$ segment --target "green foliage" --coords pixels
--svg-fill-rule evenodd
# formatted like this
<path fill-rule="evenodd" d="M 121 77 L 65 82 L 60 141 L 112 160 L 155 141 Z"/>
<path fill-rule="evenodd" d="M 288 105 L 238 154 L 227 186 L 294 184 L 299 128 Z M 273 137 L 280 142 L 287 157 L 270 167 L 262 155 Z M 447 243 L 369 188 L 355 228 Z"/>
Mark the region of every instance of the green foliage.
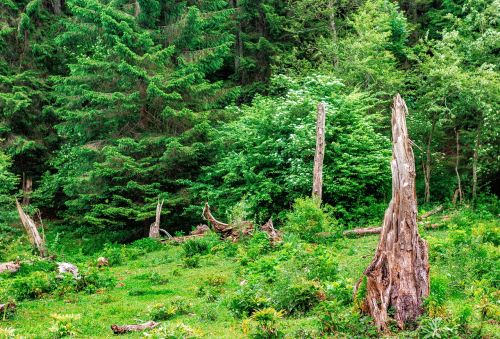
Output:
<path fill-rule="evenodd" d="M 292 211 L 287 214 L 284 230 L 297 235 L 304 240 L 312 242 L 317 242 L 321 237 L 320 233 L 331 233 L 335 232 L 336 221 L 328 215 L 327 207 L 321 207 L 319 201 L 311 198 L 299 198 L 295 200 Z"/>
<path fill-rule="evenodd" d="M 457 335 L 456 329 L 450 324 L 441 318 L 437 317 L 438 318 L 421 318 L 420 325 L 418 330 L 420 338 L 438 338 L 453 337 Z"/>
<path fill-rule="evenodd" d="M 235 205 L 245 196 L 248 209 L 258 222 L 265 222 L 270 216 L 288 208 L 291 201 L 310 194 L 312 183 L 312 163 L 314 155 L 316 108 L 319 101 L 326 101 L 331 117 L 326 119 L 326 148 L 324 168 L 324 201 L 335 206 L 335 216 L 347 222 L 371 220 L 374 216 L 369 209 L 356 214 L 353 208 L 374 203 L 372 199 L 381 199 L 387 192 L 390 174 L 388 170 L 389 152 L 389 140 L 374 130 L 378 115 L 367 114 L 373 101 L 363 93 L 347 91 L 340 81 L 333 77 L 317 75 L 299 79 L 282 76 L 274 78 L 274 91 L 286 94 L 275 98 L 257 97 L 251 105 L 232 109 L 239 119 L 226 125 L 217 135 L 218 155 L 216 163 L 205 168 L 199 183 L 193 183 L 192 190 L 202 200 L 217 201 L 219 206 L 227 208 Z M 198 205 L 189 210 L 199 209 Z"/>
<path fill-rule="evenodd" d="M 54 321 L 53 325 L 49 330 L 53 337 L 54 338 L 61 338 L 73 336 L 77 336 L 79 332 L 75 324 L 82 316 L 79 314 L 63 314 L 65 315 L 57 314 L 52 314 L 51 317 Z"/>
<path fill-rule="evenodd" d="M 243 329 L 244 333 L 248 333 L 249 337 L 254 339 L 275 338 L 283 338 L 283 333 L 279 330 L 278 325 L 279 320 L 283 317 L 283 312 L 277 311 L 273 308 L 266 308 L 259 310 L 255 311 L 248 319 L 243 322 Z"/>
<path fill-rule="evenodd" d="M 324 301 L 316 309 L 316 313 L 319 320 L 322 333 L 337 336 L 349 335 L 358 337 L 369 338 L 376 338 L 379 334 L 369 318 L 351 310 L 343 308 L 337 301 Z"/>
<path fill-rule="evenodd" d="M 151 318 L 156 321 L 161 321 L 168 320 L 176 316 L 180 315 L 184 315 L 190 313 L 192 309 L 192 305 L 184 300 L 182 299 L 174 299 L 171 303 L 167 304 L 160 304 L 153 306 L 150 310 L 149 314 Z"/>

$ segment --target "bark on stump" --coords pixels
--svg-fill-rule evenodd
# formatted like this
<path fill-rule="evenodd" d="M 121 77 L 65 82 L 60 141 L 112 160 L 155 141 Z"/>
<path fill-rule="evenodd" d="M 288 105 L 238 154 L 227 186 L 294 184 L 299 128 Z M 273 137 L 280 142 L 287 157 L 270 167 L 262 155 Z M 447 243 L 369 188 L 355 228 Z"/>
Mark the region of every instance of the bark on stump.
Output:
<path fill-rule="evenodd" d="M 392 199 L 386 211 L 379 243 L 373 260 L 364 273 L 367 278 L 367 291 L 365 303 L 366 310 L 372 315 L 379 330 L 387 330 L 389 318 L 388 309 L 394 310 L 394 317 L 399 327 L 403 328 L 405 323 L 414 321 L 423 312 L 422 305 L 423 298 L 428 296 L 430 287 L 429 280 L 428 245 L 418 234 L 417 219 L 417 206 L 415 188 L 415 168 L 414 157 L 406 125 L 407 106 L 398 93 L 394 99 L 392 110 L 392 148 L 393 154 L 391 163 L 392 179 Z"/>

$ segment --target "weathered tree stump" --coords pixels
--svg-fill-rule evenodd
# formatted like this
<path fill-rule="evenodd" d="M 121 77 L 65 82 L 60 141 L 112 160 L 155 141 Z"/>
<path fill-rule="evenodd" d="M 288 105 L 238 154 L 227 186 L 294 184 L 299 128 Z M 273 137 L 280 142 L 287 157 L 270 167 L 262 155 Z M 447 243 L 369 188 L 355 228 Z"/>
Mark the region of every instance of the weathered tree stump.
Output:
<path fill-rule="evenodd" d="M 417 219 L 417 205 L 415 189 L 415 168 L 414 157 L 406 125 L 407 106 L 398 93 L 394 99 L 392 110 L 392 133 L 393 153 L 391 165 L 392 175 L 392 199 L 386 211 L 378 246 L 373 260 L 364 273 L 367 278 L 367 293 L 365 303 L 365 309 L 373 316 L 376 326 L 381 330 L 386 330 L 389 322 L 389 309 L 393 310 L 395 319 L 399 327 L 403 328 L 405 323 L 415 321 L 423 312 L 422 306 L 423 298 L 429 295 L 430 283 L 429 278 L 428 245 L 418 234 Z"/>
<path fill-rule="evenodd" d="M 158 198 L 158 201 L 156 209 L 156 213 L 155 222 L 150 225 L 149 237 L 152 238 L 160 238 L 160 221 L 163 203 L 164 203 L 164 200 L 160 201 Z"/>

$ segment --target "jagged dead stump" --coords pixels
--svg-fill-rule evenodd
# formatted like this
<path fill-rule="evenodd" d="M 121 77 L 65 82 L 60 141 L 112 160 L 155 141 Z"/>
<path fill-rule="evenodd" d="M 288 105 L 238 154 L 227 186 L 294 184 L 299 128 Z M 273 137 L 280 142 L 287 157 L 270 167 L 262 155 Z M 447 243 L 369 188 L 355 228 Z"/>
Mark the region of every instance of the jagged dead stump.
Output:
<path fill-rule="evenodd" d="M 405 323 L 415 321 L 423 312 L 422 306 L 423 298 L 428 296 L 430 287 L 429 280 L 428 245 L 419 235 L 417 224 L 417 206 L 415 188 L 415 168 L 414 157 L 406 125 L 406 118 L 407 110 L 405 102 L 399 94 L 395 97 L 392 109 L 392 148 L 393 154 L 391 163 L 392 177 L 392 199 L 386 211 L 379 242 L 374 259 L 363 274 L 367 277 L 367 292 L 364 306 L 373 317 L 376 325 L 381 330 L 386 330 L 389 322 L 389 309 L 393 310 L 394 317 L 399 327 L 403 328 Z"/>

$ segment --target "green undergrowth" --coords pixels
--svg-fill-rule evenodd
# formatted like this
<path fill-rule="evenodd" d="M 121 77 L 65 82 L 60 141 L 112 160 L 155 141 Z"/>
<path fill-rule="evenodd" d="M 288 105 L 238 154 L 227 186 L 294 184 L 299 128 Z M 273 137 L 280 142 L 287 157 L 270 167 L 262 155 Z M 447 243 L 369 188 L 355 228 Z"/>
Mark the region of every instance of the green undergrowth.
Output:
<path fill-rule="evenodd" d="M 59 248 L 52 246 L 52 252 L 60 256 L 56 259 L 75 263 L 79 268 L 81 277 L 76 281 L 69 275 L 60 276 L 55 271 L 55 263 L 36 259 L 30 254 L 18 255 L 23 263 L 19 272 L 0 274 L 0 303 L 15 302 L 18 309 L 0 315 L 0 338 L 11 338 L 112 337 L 111 324 L 131 324 L 154 320 L 160 322 L 160 326 L 151 332 L 126 334 L 122 337 L 138 338 L 147 335 L 154 338 L 298 338 L 343 337 L 369 338 L 379 336 L 368 317 L 359 312 L 359 300 L 353 300 L 352 288 L 372 258 L 378 241 L 377 236 L 347 239 L 336 237 L 316 242 L 306 242 L 297 228 L 292 232 L 286 232 L 282 243 L 271 245 L 265 234 L 259 232 L 237 244 L 219 240 L 214 234 L 177 245 L 165 244 L 148 239 L 143 239 L 128 245 L 107 245 L 89 256 L 79 251 L 66 251 L 72 239 L 69 233 L 58 238 Z M 429 243 L 431 271 L 431 294 L 425 301 L 425 312 L 416 325 L 404 331 L 394 332 L 392 336 L 408 338 L 493 338 L 499 330 L 500 312 L 499 303 L 499 249 L 500 235 L 498 219 L 492 213 L 475 212 L 466 209 L 438 214 L 426 221 L 431 230 L 422 225 L 420 232 Z M 108 257 L 110 267 L 97 267 L 98 256 Z M 54 230 L 48 227 L 48 238 L 54 237 Z"/>

